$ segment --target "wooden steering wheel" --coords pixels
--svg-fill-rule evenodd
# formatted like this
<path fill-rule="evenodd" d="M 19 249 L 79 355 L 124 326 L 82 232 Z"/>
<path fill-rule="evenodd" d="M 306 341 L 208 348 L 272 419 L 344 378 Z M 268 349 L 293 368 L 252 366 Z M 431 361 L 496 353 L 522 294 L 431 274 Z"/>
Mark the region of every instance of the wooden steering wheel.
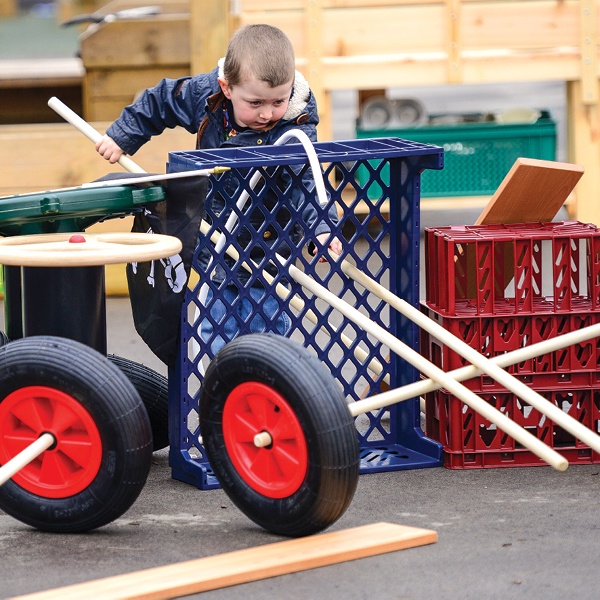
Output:
<path fill-rule="evenodd" d="M 40 234 L 9 237 L 0 239 L 0 264 L 11 266 L 40 267 L 72 267 L 95 266 L 133 262 L 143 262 L 163 258 L 177 254 L 182 250 L 182 244 L 178 238 L 160 234 L 132 233 L 58 233 L 54 234 Z"/>

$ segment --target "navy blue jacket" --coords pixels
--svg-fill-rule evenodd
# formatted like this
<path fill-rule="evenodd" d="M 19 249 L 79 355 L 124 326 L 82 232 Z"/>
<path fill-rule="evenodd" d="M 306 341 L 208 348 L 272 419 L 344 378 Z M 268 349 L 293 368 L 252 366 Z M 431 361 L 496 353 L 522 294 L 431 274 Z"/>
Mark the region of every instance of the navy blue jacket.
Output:
<path fill-rule="evenodd" d="M 267 132 L 244 129 L 228 140 L 224 120 L 225 99 L 218 82 L 219 70 L 218 66 L 209 73 L 177 79 L 163 79 L 155 87 L 144 91 L 135 102 L 124 109 L 121 115 L 107 130 L 107 134 L 128 154 L 133 154 L 153 136 L 158 135 L 168 128 L 183 127 L 191 133 L 197 135 L 196 149 L 273 145 L 284 133 L 292 129 L 301 129 L 313 142 L 317 140 L 316 127 L 319 121 L 315 99 L 303 77 L 298 73 L 286 115 Z M 289 209 L 302 211 L 302 221 L 312 236 L 330 231 L 330 225 L 323 221 L 319 221 L 312 202 L 304 202 L 302 190 L 294 189 L 289 200 Z M 214 196 L 212 210 L 217 213 L 227 209 L 220 197 Z M 309 169 L 302 184 L 305 189 L 315 190 Z M 269 240 L 269 245 L 276 244 L 286 256 L 286 244 L 279 245 L 275 237 Z M 332 205 L 328 215 L 334 224 L 337 220 L 336 208 Z M 302 235 L 301 228 L 289 235 L 294 242 Z M 245 248 L 250 239 L 239 239 L 241 246 Z M 289 218 L 288 210 L 283 210 L 283 218 Z M 262 224 L 258 221 L 252 225 L 257 228 Z M 243 273 L 239 273 L 240 279 L 247 279 Z M 287 143 L 298 143 L 294 138 Z"/>

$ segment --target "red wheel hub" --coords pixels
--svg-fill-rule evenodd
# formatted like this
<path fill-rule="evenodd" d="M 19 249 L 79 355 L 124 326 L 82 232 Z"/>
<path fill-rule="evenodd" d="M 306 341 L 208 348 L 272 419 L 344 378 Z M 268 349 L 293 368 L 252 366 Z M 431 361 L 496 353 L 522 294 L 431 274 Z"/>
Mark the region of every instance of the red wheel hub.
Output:
<path fill-rule="evenodd" d="M 29 386 L 12 392 L 0 404 L 0 464 L 4 464 L 32 443 L 44 433 L 51 433 L 57 442 L 13 476 L 13 481 L 31 493 L 48 498 L 64 498 L 82 491 L 93 481 L 100 467 L 102 456 L 102 445 L 98 428 L 88 411 L 73 397 L 59 390 L 42 386 Z"/>
<path fill-rule="evenodd" d="M 308 454 L 306 440 L 300 423 L 294 411 L 283 397 L 269 386 L 254 381 L 238 385 L 230 394 L 225 403 L 223 415 L 223 430 L 226 449 L 236 469 L 245 482 L 256 491 L 270 498 L 285 498 L 298 490 L 305 478 L 308 467 Z M 266 446 L 258 447 L 255 443 L 255 436 L 264 432 L 270 435 L 272 443 Z"/>

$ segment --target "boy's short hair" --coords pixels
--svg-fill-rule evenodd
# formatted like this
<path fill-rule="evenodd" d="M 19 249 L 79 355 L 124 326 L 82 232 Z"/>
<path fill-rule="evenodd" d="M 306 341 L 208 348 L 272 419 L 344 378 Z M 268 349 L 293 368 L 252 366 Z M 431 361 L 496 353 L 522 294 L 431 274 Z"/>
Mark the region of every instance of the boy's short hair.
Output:
<path fill-rule="evenodd" d="M 277 87 L 293 80 L 295 72 L 295 59 L 293 47 L 288 37 L 279 29 L 273 26 L 265 24 L 252 24 L 241 28 L 232 37 L 229 43 L 224 64 L 224 77 L 232 87 L 251 77 L 267 83 L 272 87 Z"/>

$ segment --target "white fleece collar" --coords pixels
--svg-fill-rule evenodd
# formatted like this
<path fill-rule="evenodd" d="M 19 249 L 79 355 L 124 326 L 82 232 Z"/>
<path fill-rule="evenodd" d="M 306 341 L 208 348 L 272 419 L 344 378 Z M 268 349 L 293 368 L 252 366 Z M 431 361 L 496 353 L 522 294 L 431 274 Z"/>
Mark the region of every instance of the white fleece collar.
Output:
<path fill-rule="evenodd" d="M 296 70 L 294 84 L 289 104 L 283 119 L 288 120 L 298 117 L 304 110 L 310 98 L 310 87 L 304 76 L 300 72 Z M 220 58 L 218 62 L 219 71 L 218 72 L 218 76 L 224 79 L 224 58 Z"/>

